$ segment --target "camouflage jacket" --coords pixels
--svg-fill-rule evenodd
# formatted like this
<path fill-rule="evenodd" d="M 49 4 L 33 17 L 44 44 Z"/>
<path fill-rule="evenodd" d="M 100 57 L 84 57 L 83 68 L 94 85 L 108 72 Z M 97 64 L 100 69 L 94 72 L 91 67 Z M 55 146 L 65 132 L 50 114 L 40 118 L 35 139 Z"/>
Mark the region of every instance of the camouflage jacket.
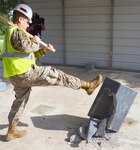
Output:
<path fill-rule="evenodd" d="M 26 34 L 27 33 L 25 33 L 19 29 L 15 29 L 12 34 L 11 39 L 11 44 L 13 47 L 15 49 L 22 52 L 29 53 L 34 52 L 36 59 L 41 59 L 44 55 L 45 53 L 42 48 L 40 50 L 39 48 L 39 44 L 35 42 L 32 41 Z"/>

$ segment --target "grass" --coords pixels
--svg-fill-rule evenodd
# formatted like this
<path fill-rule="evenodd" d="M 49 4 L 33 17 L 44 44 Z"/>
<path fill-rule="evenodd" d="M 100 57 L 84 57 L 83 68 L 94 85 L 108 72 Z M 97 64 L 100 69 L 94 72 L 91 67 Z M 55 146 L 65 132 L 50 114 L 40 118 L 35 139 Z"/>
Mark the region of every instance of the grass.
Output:
<path fill-rule="evenodd" d="M 2 49 L 3 42 L 0 42 L 0 49 Z M 1 39 L 0 38 L 0 40 L 1 40 Z"/>
<path fill-rule="evenodd" d="M 0 40 L 4 38 L 4 35 L 0 35 Z"/>

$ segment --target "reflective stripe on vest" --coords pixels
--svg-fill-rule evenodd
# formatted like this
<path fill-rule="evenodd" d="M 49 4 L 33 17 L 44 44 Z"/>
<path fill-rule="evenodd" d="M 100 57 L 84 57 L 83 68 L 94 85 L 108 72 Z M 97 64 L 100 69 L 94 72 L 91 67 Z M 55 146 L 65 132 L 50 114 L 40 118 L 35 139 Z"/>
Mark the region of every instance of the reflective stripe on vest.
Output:
<path fill-rule="evenodd" d="M 15 57 L 24 58 L 28 59 L 35 60 L 35 57 L 33 55 L 27 54 L 23 54 L 19 53 L 19 54 L 14 52 L 10 53 L 8 52 L 6 52 L 2 54 L 2 57 Z"/>

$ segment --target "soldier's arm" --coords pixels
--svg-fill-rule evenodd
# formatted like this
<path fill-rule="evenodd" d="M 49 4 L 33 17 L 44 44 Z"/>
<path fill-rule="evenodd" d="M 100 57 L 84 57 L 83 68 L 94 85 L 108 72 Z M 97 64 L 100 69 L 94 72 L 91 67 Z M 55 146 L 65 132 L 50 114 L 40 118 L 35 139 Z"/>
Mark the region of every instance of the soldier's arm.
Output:
<path fill-rule="evenodd" d="M 19 29 L 15 29 L 12 34 L 11 39 L 11 43 L 14 49 L 18 50 L 19 51 L 28 53 L 33 52 L 35 52 L 39 50 L 39 44 L 35 42 L 27 36 L 24 32 Z"/>

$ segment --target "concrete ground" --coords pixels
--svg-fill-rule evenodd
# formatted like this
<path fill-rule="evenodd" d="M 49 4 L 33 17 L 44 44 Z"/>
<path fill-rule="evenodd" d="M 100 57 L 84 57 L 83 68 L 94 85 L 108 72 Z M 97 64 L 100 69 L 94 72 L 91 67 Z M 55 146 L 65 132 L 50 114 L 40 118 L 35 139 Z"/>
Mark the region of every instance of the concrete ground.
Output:
<path fill-rule="evenodd" d="M 14 99 L 14 94 L 12 85 L 8 81 L 4 79 L 7 83 L 7 90 L 0 93 L 0 149 L 9 150 L 74 150 L 72 149 L 80 150 L 125 150 L 139 150 L 140 144 L 140 116 L 139 118 L 140 110 L 140 73 L 134 72 L 126 72 L 122 71 L 108 70 L 96 69 L 92 71 L 87 71 L 83 68 L 71 67 L 64 67 L 58 66 L 56 67 L 68 73 L 76 76 L 86 80 L 91 80 L 94 76 L 98 74 L 102 74 L 104 78 L 108 77 L 121 83 L 133 89 L 138 93 L 132 105 L 130 110 L 127 115 L 118 133 L 113 133 L 109 141 L 94 138 L 89 144 L 84 140 L 78 144 L 74 144 L 70 145 L 68 142 L 69 137 L 76 132 L 80 125 L 89 120 L 87 114 L 101 86 L 101 84 L 90 97 L 88 96 L 84 90 L 74 90 L 69 88 L 58 86 L 37 87 L 33 87 L 31 93 L 30 98 L 23 115 L 18 125 L 18 129 L 24 129 L 28 132 L 27 136 L 8 142 L 4 142 L 5 135 L 7 131 L 8 126 L 8 122 L 7 117 L 12 103 Z"/>

